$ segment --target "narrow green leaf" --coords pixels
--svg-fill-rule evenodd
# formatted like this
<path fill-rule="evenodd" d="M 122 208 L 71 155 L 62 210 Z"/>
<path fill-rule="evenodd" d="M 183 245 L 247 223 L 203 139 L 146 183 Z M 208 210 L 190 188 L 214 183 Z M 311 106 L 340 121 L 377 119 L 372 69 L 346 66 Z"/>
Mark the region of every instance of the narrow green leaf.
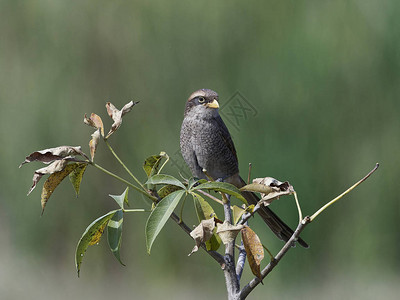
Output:
<path fill-rule="evenodd" d="M 113 198 L 121 208 L 122 209 L 124 209 L 124 202 L 128 204 L 128 197 L 129 187 L 127 187 L 124 192 L 120 195 L 110 195 L 112 194 L 108 195 Z"/>
<path fill-rule="evenodd" d="M 183 190 L 179 190 L 170 194 L 160 201 L 151 213 L 146 223 L 145 229 L 146 243 L 148 253 L 150 254 L 151 248 L 154 241 L 157 236 L 178 204 L 181 199 L 186 192 Z"/>
<path fill-rule="evenodd" d="M 195 206 L 196 213 L 200 223 L 202 220 L 206 220 L 212 218 L 217 217 L 212 207 L 211 206 L 203 197 L 196 193 L 192 193 Z M 214 233 L 210 239 L 210 240 L 206 241 L 205 244 L 208 251 L 216 251 L 220 247 L 221 241 L 220 237 L 214 232 Z"/>
<path fill-rule="evenodd" d="M 69 178 L 74 188 L 77 197 L 79 196 L 80 186 L 84 173 L 86 169 L 87 165 L 86 163 L 77 163 L 77 167 L 69 174 Z"/>
<path fill-rule="evenodd" d="M 107 232 L 108 243 L 110 248 L 114 255 L 120 263 L 124 266 L 126 265 L 121 261 L 120 256 L 120 248 L 122 237 L 123 214 L 123 210 L 118 210 L 113 216 L 109 222 L 108 221 Z"/>
<path fill-rule="evenodd" d="M 233 185 L 228 183 L 222 182 L 206 182 L 192 188 L 192 191 L 198 190 L 200 189 L 205 190 L 203 189 L 209 190 L 213 190 L 219 192 L 220 192 L 231 195 L 237 198 L 247 205 L 247 201 L 245 199 L 242 195 L 239 189 L 238 189 Z"/>
<path fill-rule="evenodd" d="M 177 186 L 183 188 L 181 189 L 186 189 L 185 187 L 179 180 L 172 176 L 163 174 L 156 174 L 148 179 L 146 183 L 147 184 L 169 184 Z"/>
<path fill-rule="evenodd" d="M 80 269 L 83 259 L 85 253 L 89 245 L 93 245 L 99 243 L 101 237 L 107 224 L 117 211 L 118 210 L 113 210 L 93 221 L 86 229 L 79 241 L 76 250 L 75 257 L 75 261 L 76 267 L 78 274 L 79 278 Z"/>

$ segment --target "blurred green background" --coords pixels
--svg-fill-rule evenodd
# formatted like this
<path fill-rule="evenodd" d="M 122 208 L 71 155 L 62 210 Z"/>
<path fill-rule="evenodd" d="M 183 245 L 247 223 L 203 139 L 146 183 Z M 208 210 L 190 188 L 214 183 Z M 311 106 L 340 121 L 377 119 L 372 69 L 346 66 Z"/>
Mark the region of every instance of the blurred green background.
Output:
<path fill-rule="evenodd" d="M 253 177 L 271 176 L 291 182 L 298 193 L 305 214 L 310 214 L 358 180 L 380 161 L 381 167 L 369 180 L 321 215 L 302 235 L 312 247 L 307 250 L 298 247 L 290 252 L 268 278 L 251 294 L 250 299 L 395 299 L 399 294 L 400 265 L 399 204 L 395 181 L 400 177 L 400 50 L 399 1 L 150 1 L 25 1 L 1 0 L 0 5 L 0 102 L 0 117 L 3 145 L 0 150 L 1 182 L 0 199 L 0 299 L 81 299 L 85 298 L 184 299 L 225 298 L 224 277 L 218 266 L 201 251 L 188 258 L 194 243 L 170 221 L 155 242 L 151 256 L 147 255 L 144 242 L 145 213 L 125 217 L 121 256 L 127 267 L 122 267 L 113 257 L 105 241 L 87 251 L 79 280 L 73 267 L 75 246 L 86 226 L 96 218 L 117 206 L 107 194 L 120 194 L 126 187 L 92 168 L 87 169 L 78 200 L 70 184 L 64 181 L 50 199 L 44 216 L 40 218 L 40 186 L 26 198 L 34 170 L 43 167 L 37 162 L 18 169 L 25 156 L 36 150 L 63 145 L 82 145 L 85 152 L 92 130 L 82 123 L 84 113 L 97 112 L 110 127 L 104 106 L 107 100 L 120 107 L 131 100 L 140 100 L 110 141 L 120 156 L 142 180 L 146 179 L 141 167 L 145 157 L 166 150 L 179 165 L 179 133 L 185 102 L 189 94 L 198 88 L 210 88 L 219 92 L 224 118 L 234 121 L 230 108 L 235 109 L 236 92 L 243 96 L 239 102 L 252 105 L 254 110 L 238 119 L 237 127 L 227 122 L 237 148 L 242 174 L 246 177 L 248 163 L 253 162 Z M 271 205 L 291 226 L 296 224 L 297 214 L 294 202 L 288 196 Z M 128 178 L 102 144 L 96 156 L 98 163 Z M 274 253 L 283 245 L 255 220 L 254 229 Z M 133 207 L 143 207 L 142 197 L 131 190 L 130 199 Z M 189 226 L 195 225 L 190 200 L 186 206 Z M 167 171 L 178 176 L 179 168 L 170 163 Z M 253 277 L 246 266 L 244 281 Z"/>

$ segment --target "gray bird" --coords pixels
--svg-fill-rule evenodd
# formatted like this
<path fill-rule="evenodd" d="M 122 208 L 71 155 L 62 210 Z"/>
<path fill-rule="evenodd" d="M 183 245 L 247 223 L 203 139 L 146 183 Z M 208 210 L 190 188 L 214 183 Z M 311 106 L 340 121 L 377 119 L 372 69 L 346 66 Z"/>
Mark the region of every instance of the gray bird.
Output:
<path fill-rule="evenodd" d="M 190 95 L 186 104 L 180 136 L 180 142 L 181 152 L 185 161 L 191 170 L 194 177 L 208 179 L 202 170 L 207 170 L 207 175 L 216 180 L 221 180 L 232 184 L 239 188 L 246 184 L 239 174 L 237 154 L 230 134 L 225 124 L 219 114 L 218 94 L 214 91 L 209 89 L 200 89 Z M 280 219 L 270 208 L 264 206 L 257 211 L 264 221 L 280 240 L 288 241 L 294 231 Z M 256 194 L 249 192 L 243 192 L 242 194 L 249 204 L 256 204 L 259 200 Z M 301 246 L 308 248 L 308 244 L 299 237 L 298 241 Z"/>

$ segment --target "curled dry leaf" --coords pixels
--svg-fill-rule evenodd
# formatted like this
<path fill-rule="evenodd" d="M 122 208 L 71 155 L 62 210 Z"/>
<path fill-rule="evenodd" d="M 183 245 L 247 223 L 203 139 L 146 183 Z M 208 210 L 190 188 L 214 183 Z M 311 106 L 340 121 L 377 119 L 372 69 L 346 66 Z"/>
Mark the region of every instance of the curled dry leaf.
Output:
<path fill-rule="evenodd" d="M 259 238 L 253 230 L 249 226 L 244 226 L 241 232 L 243 244 L 245 248 L 249 264 L 253 274 L 261 280 L 262 280 L 260 265 L 262 260 L 264 257 L 264 252 L 263 247 Z"/>
<path fill-rule="evenodd" d="M 259 203 L 263 203 L 266 206 L 270 204 L 273 200 L 279 199 L 280 196 L 293 194 L 295 191 L 292 185 L 287 181 L 283 182 L 277 180 L 271 177 L 267 177 L 263 178 L 258 178 L 254 179 L 252 184 L 247 185 L 241 188 L 242 191 L 246 191 L 259 192 L 262 198 Z"/>
<path fill-rule="evenodd" d="M 100 129 L 99 127 L 92 135 L 91 134 L 92 138 L 89 143 L 91 158 L 92 162 L 93 161 L 97 147 L 98 144 L 100 139 Z"/>
<path fill-rule="evenodd" d="M 104 136 L 104 128 L 102 120 L 97 114 L 92 113 L 90 117 L 88 118 L 86 114 L 84 116 L 84 123 L 96 129 L 100 129 L 101 136 L 105 137 Z"/>
<path fill-rule="evenodd" d="M 80 146 L 75 147 L 71 146 L 61 146 L 59 147 L 51 148 L 33 152 L 25 158 L 24 163 L 23 161 L 19 167 L 25 164 L 35 161 L 39 161 L 47 164 L 56 160 L 67 159 L 72 161 L 74 160 L 73 155 L 80 155 L 87 158 L 86 154 L 83 153 Z"/>
<path fill-rule="evenodd" d="M 192 255 L 193 253 L 198 251 L 200 245 L 205 242 L 209 240 L 212 237 L 214 228 L 215 228 L 215 223 L 214 218 L 210 218 L 212 219 L 202 220 L 200 223 L 190 234 L 195 241 L 196 245 L 194 247 L 192 251 L 188 256 Z"/>
<path fill-rule="evenodd" d="M 243 227 L 243 225 L 232 225 L 228 222 L 226 221 L 225 220 L 223 224 L 217 224 L 217 233 L 220 237 L 223 243 L 227 244 L 234 241 L 236 237 L 239 232 Z"/>
<path fill-rule="evenodd" d="M 124 106 L 121 110 L 118 110 L 111 102 L 107 102 L 106 104 L 107 112 L 114 122 L 111 128 L 106 137 L 106 139 L 110 137 L 121 125 L 122 121 L 122 117 L 127 113 L 131 111 L 132 107 L 138 103 L 140 102 L 136 102 L 130 101 L 129 103 Z"/>
<path fill-rule="evenodd" d="M 74 164 L 70 164 L 66 165 L 59 171 L 52 173 L 45 182 L 43 186 L 41 197 L 42 215 L 44 211 L 44 209 L 50 197 L 56 188 L 62 181 L 63 179 L 76 169 L 82 167 L 82 164 L 76 163 L 72 163 Z"/>
<path fill-rule="evenodd" d="M 38 182 L 39 182 L 43 175 L 56 173 L 64 169 L 64 168 L 68 162 L 67 160 L 63 159 L 61 160 L 57 160 L 52 163 L 48 166 L 47 167 L 36 170 L 33 177 L 33 184 L 28 193 L 28 195 L 34 190 Z"/>

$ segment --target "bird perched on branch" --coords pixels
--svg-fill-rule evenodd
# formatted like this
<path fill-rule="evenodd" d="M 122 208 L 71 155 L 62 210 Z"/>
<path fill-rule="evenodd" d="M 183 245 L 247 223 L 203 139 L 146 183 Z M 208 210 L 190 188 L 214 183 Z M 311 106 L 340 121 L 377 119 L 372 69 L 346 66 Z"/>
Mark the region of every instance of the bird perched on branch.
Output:
<path fill-rule="evenodd" d="M 203 170 L 207 170 L 207 175 L 216 180 L 221 180 L 232 184 L 239 188 L 243 187 L 247 183 L 239 176 L 238 160 L 235 148 L 230 134 L 219 113 L 218 95 L 215 91 L 208 89 L 201 89 L 191 94 L 186 104 L 180 136 L 180 142 L 181 152 L 194 177 L 207 179 Z M 287 225 L 268 207 L 263 206 L 257 211 L 276 236 L 285 242 L 289 240 L 294 231 Z M 256 194 L 249 192 L 241 192 L 249 204 L 256 204 L 259 200 Z M 299 237 L 298 241 L 301 246 L 308 248 L 308 244 Z"/>

